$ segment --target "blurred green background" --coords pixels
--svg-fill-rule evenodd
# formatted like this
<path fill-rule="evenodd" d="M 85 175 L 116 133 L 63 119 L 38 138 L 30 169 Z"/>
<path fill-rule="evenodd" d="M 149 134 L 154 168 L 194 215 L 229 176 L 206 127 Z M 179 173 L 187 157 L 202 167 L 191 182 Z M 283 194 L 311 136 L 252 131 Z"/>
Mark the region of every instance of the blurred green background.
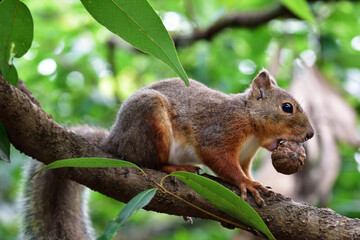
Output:
<path fill-rule="evenodd" d="M 119 104 L 138 88 L 159 80 L 176 76 L 167 66 L 150 56 L 139 52 L 94 21 L 78 0 L 49 1 L 28 0 L 23 2 L 29 7 L 34 19 L 34 42 L 28 53 L 14 62 L 20 76 L 42 105 L 43 109 L 62 125 L 72 125 L 85 124 L 103 127 L 109 129 L 114 121 Z M 279 71 L 277 77 L 278 84 L 283 87 L 289 86 L 296 59 L 305 58 L 314 61 L 322 73 L 360 115 L 360 3 L 356 1 L 344 1 L 326 2 L 316 1 L 311 4 L 311 8 L 319 24 L 319 32 L 307 23 L 296 18 L 277 18 L 255 28 L 228 28 L 216 35 L 211 41 L 199 40 L 188 46 L 178 49 L 179 58 L 190 78 L 196 79 L 211 87 L 227 93 L 241 92 L 248 87 L 252 79 L 260 69 L 270 67 L 274 61 L 275 49 L 279 50 L 281 54 Z M 151 4 L 161 17 L 170 34 L 184 35 L 197 28 L 205 29 L 222 17 L 232 13 L 239 13 L 266 10 L 277 4 L 276 0 L 149 0 Z M 133 216 L 118 235 L 120 239 L 235 239 L 238 231 L 224 229 L 217 223 L 197 219 L 192 226 L 178 217 L 141 211 L 137 215 Z M 341 214 L 351 217 L 360 217 L 360 150 L 341 144 L 342 163 L 341 170 L 326 206 L 331 208 Z M 12 148 L 12 163 L 0 162 L 0 239 L 17 239 L 19 212 L 17 206 L 23 165 L 29 158 Z M 114 217 L 124 205 L 92 191 L 90 198 L 91 217 L 98 235 L 104 230 L 109 220 Z"/>

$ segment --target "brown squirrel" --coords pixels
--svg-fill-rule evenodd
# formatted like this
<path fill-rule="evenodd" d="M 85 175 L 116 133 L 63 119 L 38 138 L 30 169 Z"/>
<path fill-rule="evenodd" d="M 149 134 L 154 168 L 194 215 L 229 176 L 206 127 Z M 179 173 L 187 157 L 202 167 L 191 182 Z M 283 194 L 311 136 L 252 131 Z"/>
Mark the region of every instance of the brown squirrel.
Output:
<path fill-rule="evenodd" d="M 296 142 L 303 142 L 312 137 L 314 132 L 306 115 L 299 104 L 289 93 L 278 87 L 275 81 L 266 70 L 262 70 L 253 81 L 251 88 L 244 93 L 228 95 L 211 89 L 191 79 L 189 87 L 185 87 L 181 80 L 177 79 L 164 80 L 141 89 L 124 102 L 120 109 L 115 123 L 103 144 L 103 148 L 122 159 L 130 161 L 144 167 L 159 169 L 168 172 L 181 170 L 188 171 L 195 171 L 197 167 L 189 164 L 204 164 L 222 178 L 238 186 L 242 190 L 241 198 L 246 198 L 247 190 L 252 193 L 258 204 L 262 205 L 263 201 L 257 189 L 266 194 L 269 192 L 267 188 L 254 181 L 251 175 L 251 162 L 260 146 L 273 151 L 281 140 L 292 140 Z"/>
<path fill-rule="evenodd" d="M 281 140 L 290 140 L 300 143 L 305 141 L 313 136 L 314 132 L 306 115 L 297 101 L 288 93 L 279 87 L 267 71 L 263 70 L 255 77 L 250 88 L 244 93 L 228 95 L 211 89 L 196 81 L 190 79 L 190 86 L 186 87 L 180 79 L 171 79 L 161 81 L 139 90 L 124 102 L 121 107 L 114 125 L 108 135 L 105 131 L 90 129 L 74 129 L 77 133 L 90 140 L 118 158 L 132 162 L 142 167 L 152 168 L 170 172 L 181 170 L 194 172 L 199 168 L 192 164 L 204 164 L 220 177 L 238 186 L 241 190 L 241 197 L 246 199 L 247 191 L 251 192 L 259 205 L 265 204 L 258 191 L 268 194 L 269 190 L 261 184 L 254 181 L 251 175 L 251 163 L 259 147 L 263 147 L 271 151 L 275 149 Z M 76 233 L 75 229 L 67 230 L 65 225 L 60 226 L 62 219 L 57 221 L 58 225 L 53 234 L 43 238 L 39 237 L 47 234 L 46 225 L 36 229 L 36 215 L 40 206 L 42 212 L 53 211 L 52 215 L 62 218 L 55 213 L 62 210 L 53 206 L 46 208 L 41 206 L 53 204 L 52 200 L 48 203 L 38 195 L 33 194 L 32 188 L 36 188 L 36 192 L 46 191 L 38 188 L 47 186 L 49 191 L 58 191 L 50 196 L 48 192 L 42 196 L 51 199 L 56 199 L 55 195 L 62 199 L 66 198 L 76 207 L 81 200 L 80 186 L 65 187 L 64 179 L 58 179 L 62 184 L 62 192 L 56 188 L 51 189 L 45 184 L 40 184 L 48 177 L 45 173 L 34 178 L 39 183 L 26 190 L 29 196 L 28 203 L 32 208 L 28 207 L 26 214 L 26 229 L 28 236 L 36 235 L 38 239 L 53 239 L 60 234 L 63 239 L 89 239 L 89 231 L 86 227 L 84 211 L 74 209 L 73 220 L 66 219 L 66 222 L 73 222 L 73 226 L 80 226 Z M 45 221 L 52 221 L 50 214 Z M 58 204 L 65 205 L 65 201 Z M 67 196 L 62 196 L 66 192 Z"/>

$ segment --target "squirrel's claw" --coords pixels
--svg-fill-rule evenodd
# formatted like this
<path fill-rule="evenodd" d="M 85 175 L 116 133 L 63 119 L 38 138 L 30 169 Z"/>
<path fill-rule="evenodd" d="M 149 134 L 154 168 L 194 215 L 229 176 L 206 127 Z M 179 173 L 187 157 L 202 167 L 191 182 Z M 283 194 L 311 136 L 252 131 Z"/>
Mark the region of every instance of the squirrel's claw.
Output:
<path fill-rule="evenodd" d="M 193 219 L 191 217 L 187 216 L 183 216 L 184 221 L 186 221 L 190 223 L 191 224 L 193 224 Z"/>
<path fill-rule="evenodd" d="M 247 197 L 247 192 L 245 191 L 241 191 L 241 196 L 242 200 L 246 201 Z"/>
<path fill-rule="evenodd" d="M 265 194 L 263 195 L 270 196 L 271 191 L 267 188 L 265 187 L 261 184 L 260 183 L 249 180 L 249 181 L 241 183 L 240 186 L 241 194 L 241 198 L 244 200 L 246 200 L 247 196 L 247 191 L 249 191 L 253 196 L 254 197 L 257 204 L 257 205 L 261 207 L 266 206 L 264 199 L 260 196 L 259 189 Z"/>

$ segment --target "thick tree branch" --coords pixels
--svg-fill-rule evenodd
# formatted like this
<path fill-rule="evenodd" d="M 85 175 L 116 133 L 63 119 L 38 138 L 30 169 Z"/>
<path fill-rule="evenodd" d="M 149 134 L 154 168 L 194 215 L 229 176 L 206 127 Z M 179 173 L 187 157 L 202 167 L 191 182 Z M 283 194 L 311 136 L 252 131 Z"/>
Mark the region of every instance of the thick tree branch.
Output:
<path fill-rule="evenodd" d="M 7 130 L 10 140 L 16 148 L 28 155 L 46 164 L 59 159 L 94 156 L 101 157 L 111 157 L 111 156 L 79 136 L 57 124 L 42 110 L 29 99 L 25 94 L 8 83 L 0 76 L 0 120 Z M 274 194 L 270 197 L 265 197 L 267 206 L 260 208 L 256 206 L 253 198 L 249 196 L 248 201 L 265 221 L 269 228 L 277 239 L 360 239 L 360 220 L 344 217 L 329 209 L 320 209 L 308 205 L 297 203 L 279 194 Z M 126 202 L 143 190 L 155 187 L 152 181 L 142 175 L 138 170 L 130 168 L 110 168 L 104 169 L 70 168 L 61 170 L 65 176 L 90 188 L 120 201 Z M 188 216 L 216 220 L 209 216 L 166 194 L 159 191 L 146 209 L 153 211 L 182 216 Z M 165 188 L 186 200 L 217 215 L 238 223 L 239 222 L 218 210 L 179 181 L 175 183 L 168 179 L 164 183 Z M 144 169 L 148 176 L 153 180 L 158 182 L 164 177 L 165 173 L 149 169 Z M 238 194 L 238 189 L 221 181 L 217 180 Z"/>
<path fill-rule="evenodd" d="M 35 158 L 44 163 L 47 164 L 56 160 L 74 157 L 83 155 L 84 157 L 97 155 L 104 157 L 109 157 L 110 155 L 103 153 L 84 139 L 71 131 L 64 128 L 55 122 L 52 117 L 43 111 L 38 104 L 28 97 L 32 94 L 25 91 L 25 93 L 14 87 L 4 80 L 0 74 L 0 120 L 6 128 L 11 143 L 18 149 L 28 155 Z M 21 86 L 21 90 L 24 90 L 24 86 Z"/>

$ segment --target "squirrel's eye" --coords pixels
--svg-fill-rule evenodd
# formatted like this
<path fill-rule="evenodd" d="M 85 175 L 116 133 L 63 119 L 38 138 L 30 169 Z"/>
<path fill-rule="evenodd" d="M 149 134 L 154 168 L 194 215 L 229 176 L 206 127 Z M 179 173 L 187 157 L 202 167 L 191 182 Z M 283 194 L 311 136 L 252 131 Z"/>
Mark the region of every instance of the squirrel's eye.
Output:
<path fill-rule="evenodd" d="M 281 107 L 282 107 L 282 110 L 286 113 L 291 113 L 289 114 L 293 113 L 293 107 L 291 103 L 285 102 L 287 103 L 283 103 Z"/>

